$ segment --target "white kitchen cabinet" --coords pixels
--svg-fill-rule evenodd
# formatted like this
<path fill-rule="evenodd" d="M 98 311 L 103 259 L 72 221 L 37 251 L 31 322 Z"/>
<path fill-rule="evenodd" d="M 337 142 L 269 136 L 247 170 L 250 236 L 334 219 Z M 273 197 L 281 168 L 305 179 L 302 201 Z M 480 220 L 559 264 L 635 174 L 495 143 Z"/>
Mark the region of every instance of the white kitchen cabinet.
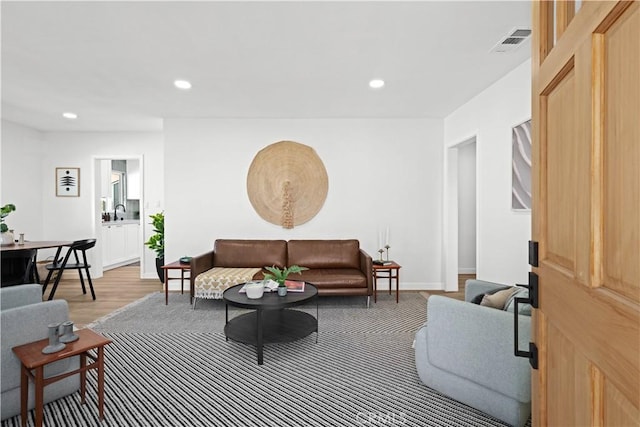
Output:
<path fill-rule="evenodd" d="M 129 224 L 124 226 L 125 230 L 125 250 L 128 259 L 136 259 L 140 257 L 140 243 L 139 234 L 140 226 L 137 224 Z"/>
<path fill-rule="evenodd" d="M 139 260 L 140 254 L 140 244 L 139 233 L 140 227 L 139 223 L 119 223 L 114 222 L 103 224 L 102 228 L 103 248 L 103 268 L 106 270 L 128 264 Z"/>

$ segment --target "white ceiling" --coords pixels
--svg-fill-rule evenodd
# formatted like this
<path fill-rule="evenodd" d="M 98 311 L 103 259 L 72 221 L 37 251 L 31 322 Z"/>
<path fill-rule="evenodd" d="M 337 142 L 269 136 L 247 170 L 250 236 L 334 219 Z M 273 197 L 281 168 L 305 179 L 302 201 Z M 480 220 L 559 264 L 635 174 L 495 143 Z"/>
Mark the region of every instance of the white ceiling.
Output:
<path fill-rule="evenodd" d="M 393 118 L 444 117 L 530 57 L 530 41 L 510 53 L 490 53 L 491 48 L 514 27 L 530 28 L 530 1 L 364 2 L 324 1 L 254 2 L 233 1 L 225 2 L 1 2 L 2 82 L 2 118 L 40 130 L 162 130 L 162 118 L 177 117 L 270 118 Z M 193 89 L 179 92 L 171 83 L 178 78 L 191 80 Z M 387 85 L 379 91 L 368 88 L 368 80 L 382 77 Z M 73 111 L 80 117 L 73 121 L 61 118 L 64 111 Z"/>

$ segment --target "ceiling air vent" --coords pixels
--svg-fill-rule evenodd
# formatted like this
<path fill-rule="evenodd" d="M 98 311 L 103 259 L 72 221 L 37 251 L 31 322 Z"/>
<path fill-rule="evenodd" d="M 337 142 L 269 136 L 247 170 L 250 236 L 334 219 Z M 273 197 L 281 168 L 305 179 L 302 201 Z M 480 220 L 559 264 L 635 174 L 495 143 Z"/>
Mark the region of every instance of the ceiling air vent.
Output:
<path fill-rule="evenodd" d="M 530 37 L 531 33 L 531 29 L 518 28 L 512 30 L 497 43 L 491 50 L 491 52 L 509 52 L 514 50 Z"/>

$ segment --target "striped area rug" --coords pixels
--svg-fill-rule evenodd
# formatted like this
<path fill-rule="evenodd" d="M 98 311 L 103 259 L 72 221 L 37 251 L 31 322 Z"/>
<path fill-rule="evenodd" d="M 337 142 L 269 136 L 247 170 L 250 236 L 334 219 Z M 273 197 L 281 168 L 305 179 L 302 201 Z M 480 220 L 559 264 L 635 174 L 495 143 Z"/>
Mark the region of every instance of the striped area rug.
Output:
<path fill-rule="evenodd" d="M 96 378 L 93 371 L 88 375 L 89 385 L 86 405 L 80 405 L 79 392 L 45 406 L 45 426 L 301 426 L 504 426 L 500 421 L 435 392 L 420 383 L 415 369 L 412 345 L 414 333 L 425 320 L 425 299 L 417 293 L 403 293 L 399 304 L 395 304 L 395 297 L 381 294 L 376 304 L 367 309 L 362 298 L 321 298 L 319 310 L 319 335 L 314 334 L 293 343 L 266 345 L 263 365 L 258 367 L 254 347 L 226 340 L 222 331 L 224 323 L 224 305 L 213 300 L 191 311 L 186 297 L 173 294 L 169 305 L 165 307 L 162 294 L 155 294 L 91 326 L 114 340 L 106 349 L 105 418 L 101 423 L 97 415 Z M 20 426 L 20 416 L 2 422 L 2 427 Z M 306 306 L 305 310 L 315 313 L 315 306 Z M 33 426 L 33 410 L 27 424 Z"/>

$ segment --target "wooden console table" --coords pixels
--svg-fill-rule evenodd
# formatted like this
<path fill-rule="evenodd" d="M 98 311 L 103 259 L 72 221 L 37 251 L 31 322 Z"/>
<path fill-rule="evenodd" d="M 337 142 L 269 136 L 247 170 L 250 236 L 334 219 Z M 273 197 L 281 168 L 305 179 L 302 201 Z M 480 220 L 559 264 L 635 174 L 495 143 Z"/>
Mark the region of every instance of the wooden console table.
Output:
<path fill-rule="evenodd" d="M 165 272 L 165 305 L 168 305 L 168 285 L 170 280 L 181 280 L 181 293 L 184 293 L 184 279 L 190 279 L 190 264 L 184 264 L 177 261 L 171 263 L 161 267 Z M 180 277 L 169 277 L 169 272 L 172 270 L 180 270 Z M 193 302 L 194 291 L 190 283 L 190 304 L 194 303 Z M 189 272 L 189 277 L 185 277 L 185 272 Z"/>
<path fill-rule="evenodd" d="M 96 369 L 98 379 L 97 386 L 99 419 L 104 419 L 104 346 L 113 341 L 89 329 L 82 329 L 74 332 L 79 336 L 78 340 L 67 344 L 63 350 L 50 354 L 43 354 L 42 349 L 48 345 L 49 341 L 45 339 L 31 343 L 18 346 L 12 349 L 21 362 L 21 427 L 26 427 L 27 423 L 28 391 L 30 376 L 33 380 L 35 385 L 35 427 L 41 427 L 43 422 L 43 409 L 44 387 L 57 381 L 79 373 L 80 381 L 81 403 L 85 404 L 86 380 L 86 372 L 91 369 Z M 69 358 L 75 356 L 80 356 L 80 365 L 78 369 L 58 375 L 46 378 L 44 376 L 44 369 L 45 365 L 61 360 Z M 88 352 L 93 349 L 97 350 L 97 358 Z M 87 365 L 87 358 L 91 359 L 93 363 Z"/>
<path fill-rule="evenodd" d="M 389 294 L 391 294 L 392 280 L 393 278 L 395 280 L 396 288 L 396 303 L 400 302 L 399 301 L 399 271 L 401 267 L 400 265 L 393 261 L 391 261 L 391 264 L 384 265 L 378 264 L 373 264 L 374 297 L 374 303 L 377 302 L 377 279 L 380 278 L 384 279 L 388 279 L 389 287 Z"/>

